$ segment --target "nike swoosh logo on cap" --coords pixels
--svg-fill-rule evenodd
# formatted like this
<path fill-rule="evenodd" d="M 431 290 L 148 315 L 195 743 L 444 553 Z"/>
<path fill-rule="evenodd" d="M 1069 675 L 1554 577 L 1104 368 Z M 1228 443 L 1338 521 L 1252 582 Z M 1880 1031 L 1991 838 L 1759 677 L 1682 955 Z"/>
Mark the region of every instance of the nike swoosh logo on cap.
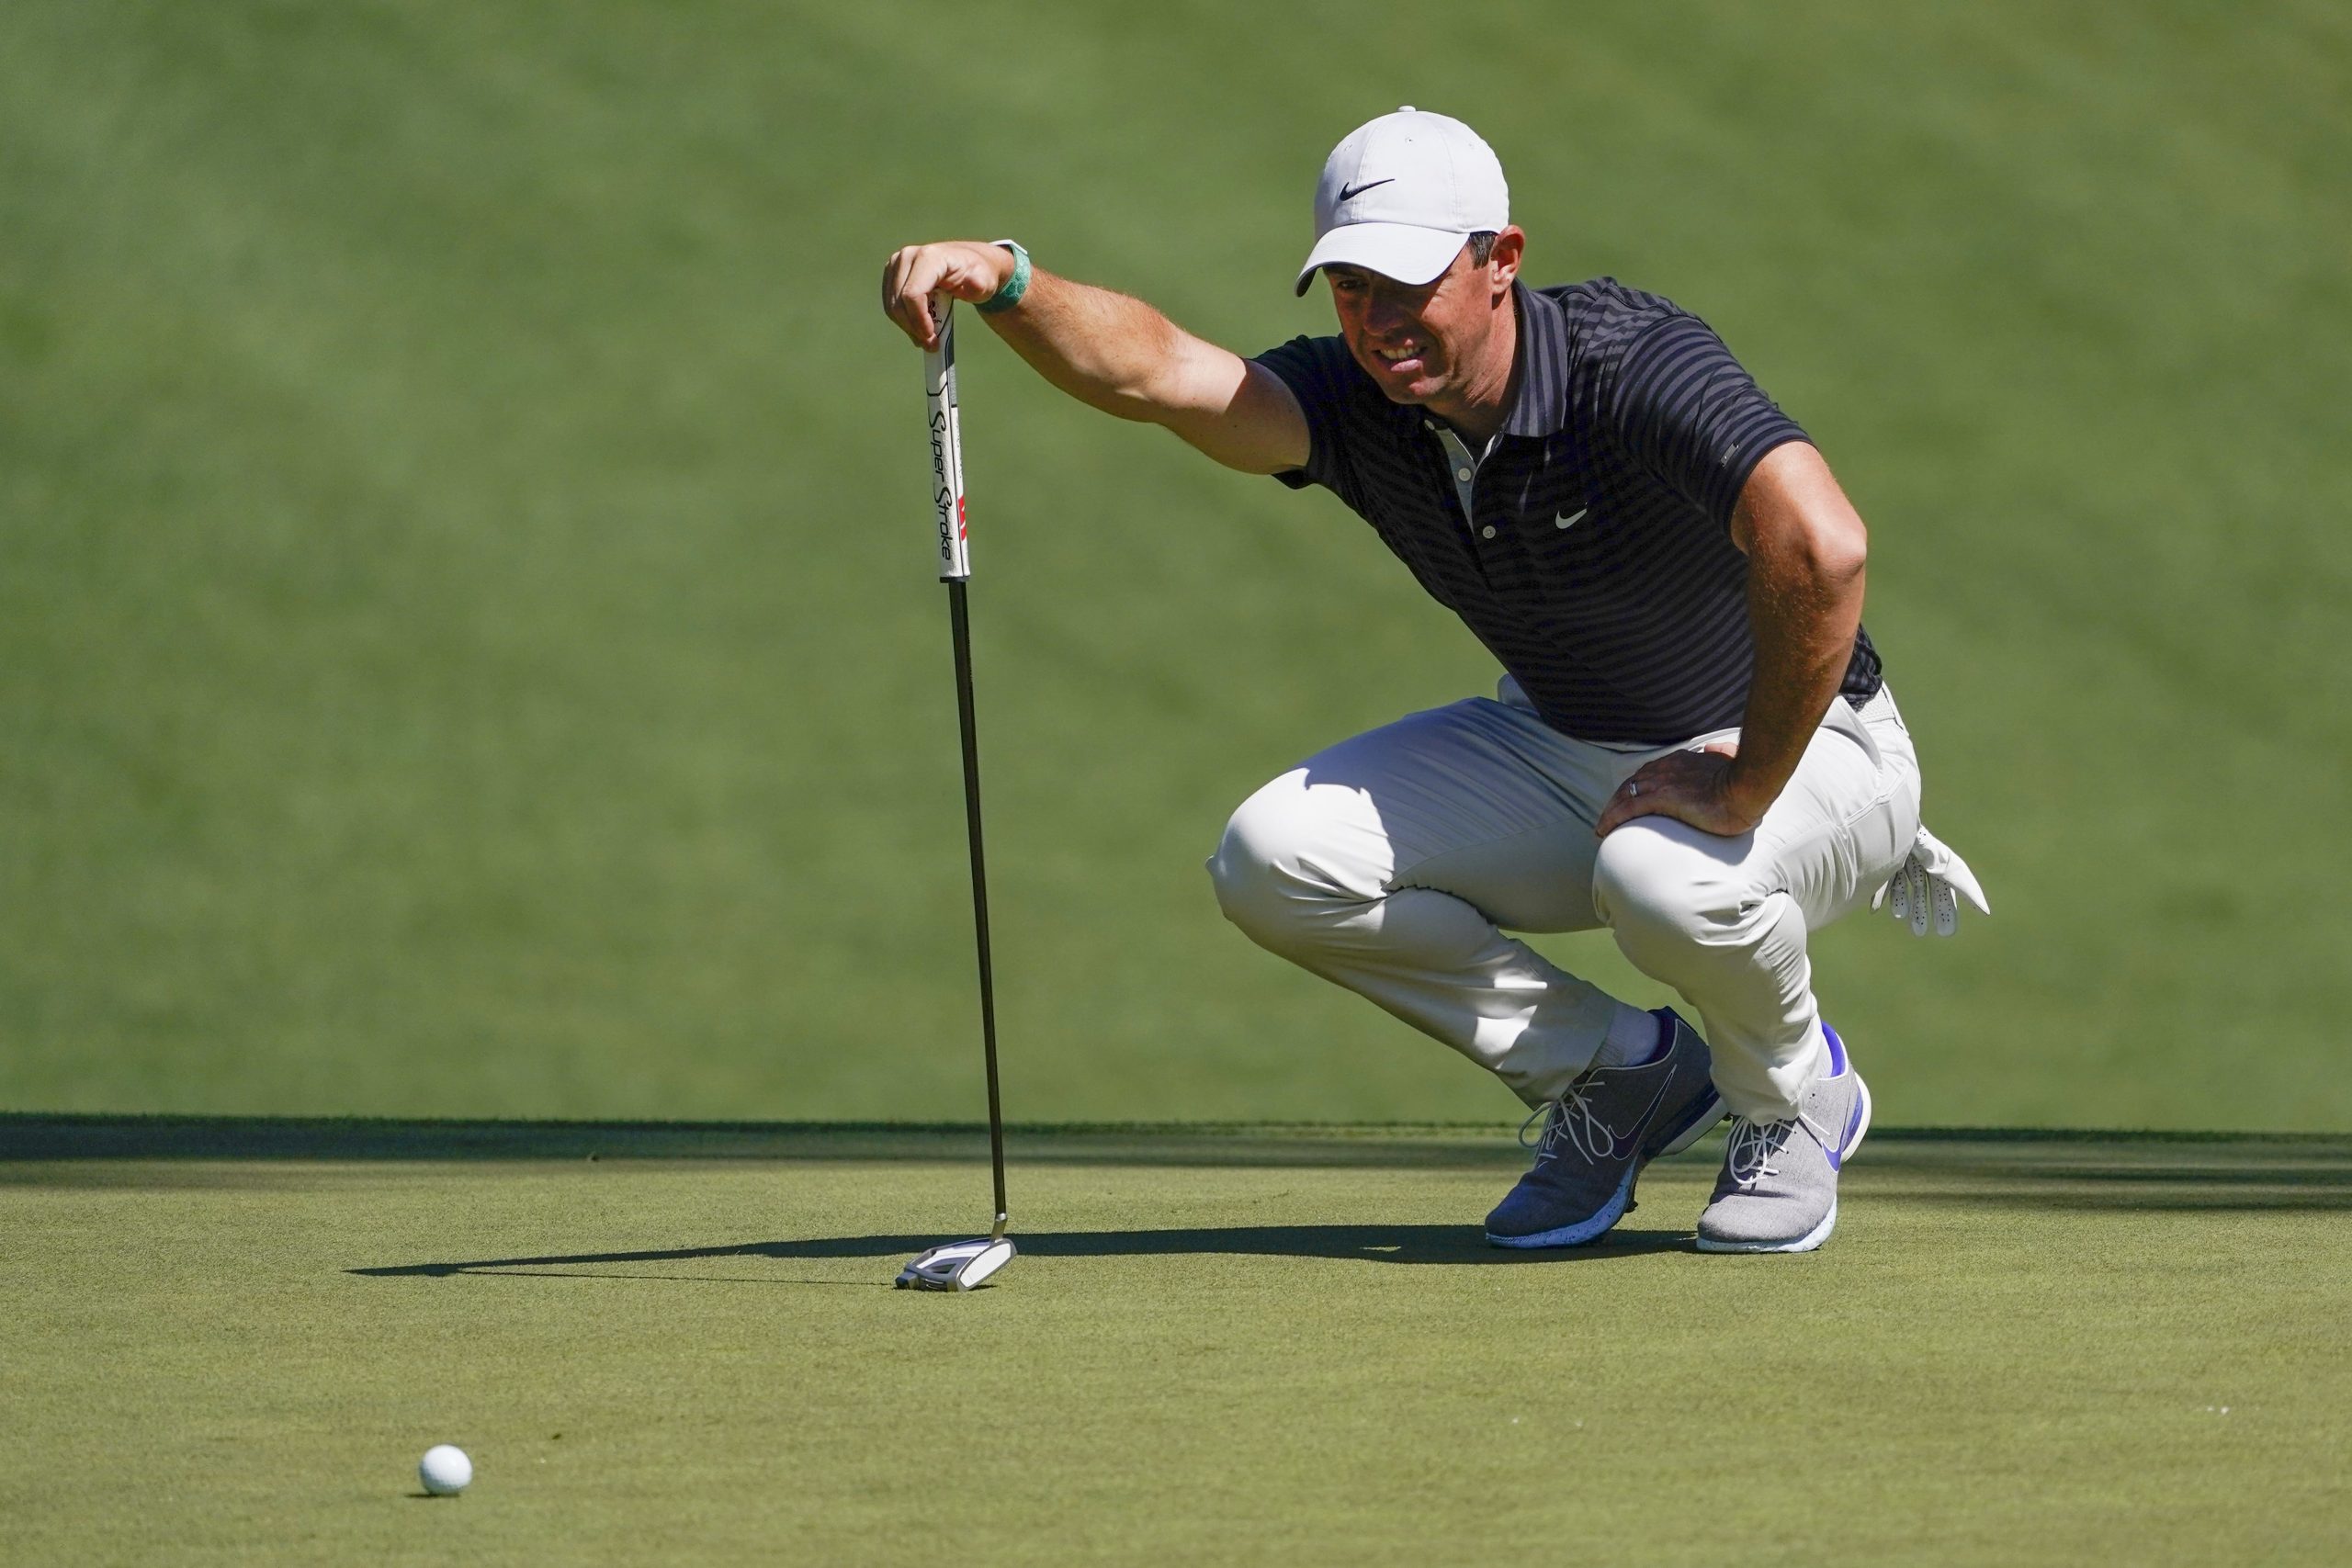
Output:
<path fill-rule="evenodd" d="M 1377 186 L 1395 182 L 1396 177 L 1392 176 L 1351 187 L 1343 185 L 1339 199 L 1343 202 Z"/>

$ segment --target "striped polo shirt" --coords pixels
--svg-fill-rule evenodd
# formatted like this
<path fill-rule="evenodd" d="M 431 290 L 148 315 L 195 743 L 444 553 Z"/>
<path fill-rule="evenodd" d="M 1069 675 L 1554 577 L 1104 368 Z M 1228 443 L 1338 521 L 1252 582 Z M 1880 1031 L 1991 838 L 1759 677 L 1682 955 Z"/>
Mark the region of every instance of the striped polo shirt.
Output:
<path fill-rule="evenodd" d="M 1308 465 L 1273 476 L 1294 489 L 1321 484 L 1365 519 L 1434 598 L 1454 612 L 1510 673 L 1548 724 L 1579 739 L 1625 745 L 1668 745 L 1740 723 L 1752 674 L 1747 558 L 1729 538 L 1729 520 L 1747 477 L 1773 446 L 1808 438 L 1761 390 L 1705 322 L 1663 299 L 1604 279 L 1538 290 L 1516 284 L 1520 359 L 1515 394 L 1498 434 L 1478 453 L 1423 409 L 1389 401 L 1338 337 L 1297 338 L 1258 357 L 1294 391 L 1311 430 Z M 1867 636 L 1859 632 L 1841 691 L 1857 706 L 1880 688 L 1880 660 Z"/>

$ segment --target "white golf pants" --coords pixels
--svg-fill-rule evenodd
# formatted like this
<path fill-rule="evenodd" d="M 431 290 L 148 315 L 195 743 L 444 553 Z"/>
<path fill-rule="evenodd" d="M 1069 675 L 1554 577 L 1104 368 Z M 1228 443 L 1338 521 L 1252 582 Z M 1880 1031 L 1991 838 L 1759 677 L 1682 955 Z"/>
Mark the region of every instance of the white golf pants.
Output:
<path fill-rule="evenodd" d="M 1665 817 L 1641 817 L 1596 840 L 1592 827 L 1608 797 L 1643 763 L 1677 748 L 1631 749 L 1577 740 L 1545 725 L 1508 677 L 1496 700 L 1472 699 L 1411 716 L 1331 747 L 1260 789 L 1235 812 L 1209 867 L 1224 913 L 1261 946 L 1355 992 L 1492 1070 L 1531 1107 L 1555 1096 L 1593 1060 L 1620 1004 L 1504 933 L 1607 930 L 1637 969 L 1676 989 L 1695 1011 L 1713 1055 L 1715 1084 L 1735 1113 L 1767 1120 L 1788 1116 L 1828 1061 L 1807 957 L 1807 934 L 1867 899 L 1900 865 L 1919 829 L 1920 787 L 1916 753 L 1890 694 L 1883 690 L 1858 713 L 1838 698 L 1786 788 L 1756 829 L 1734 839 L 1711 835 Z M 1732 729 L 1693 738 L 1684 748 L 1738 738 Z"/>

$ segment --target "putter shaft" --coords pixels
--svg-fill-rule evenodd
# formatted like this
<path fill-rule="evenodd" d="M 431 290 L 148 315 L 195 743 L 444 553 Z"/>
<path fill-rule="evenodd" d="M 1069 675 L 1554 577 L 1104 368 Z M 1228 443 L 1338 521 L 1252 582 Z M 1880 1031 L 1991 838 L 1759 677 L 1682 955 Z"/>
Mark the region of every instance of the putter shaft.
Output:
<path fill-rule="evenodd" d="M 970 652 L 966 578 L 947 578 L 953 637 L 972 882 L 984 1055 L 988 1097 L 994 1204 L 992 1240 L 1003 1238 L 1009 1222 L 985 869 L 977 734 Z"/>

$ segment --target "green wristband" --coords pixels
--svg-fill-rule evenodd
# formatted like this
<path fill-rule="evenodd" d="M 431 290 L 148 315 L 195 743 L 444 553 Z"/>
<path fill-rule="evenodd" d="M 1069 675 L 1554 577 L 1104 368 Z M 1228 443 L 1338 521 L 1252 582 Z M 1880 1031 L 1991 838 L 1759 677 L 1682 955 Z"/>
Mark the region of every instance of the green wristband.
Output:
<path fill-rule="evenodd" d="M 1009 310 L 1015 307 L 1024 296 L 1031 281 L 1032 265 L 1025 249 L 1015 241 L 1002 240 L 995 243 L 1011 252 L 1014 259 L 1013 273 L 1001 288 L 976 308 L 983 313 L 995 314 Z"/>

